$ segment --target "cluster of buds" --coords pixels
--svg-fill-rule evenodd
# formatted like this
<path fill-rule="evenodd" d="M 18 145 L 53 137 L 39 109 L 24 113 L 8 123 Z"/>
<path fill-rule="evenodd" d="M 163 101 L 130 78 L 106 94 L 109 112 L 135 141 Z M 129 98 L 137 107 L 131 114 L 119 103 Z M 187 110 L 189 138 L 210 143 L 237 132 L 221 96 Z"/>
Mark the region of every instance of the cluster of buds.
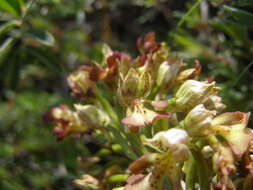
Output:
<path fill-rule="evenodd" d="M 125 171 L 130 177 L 125 181 L 115 184 L 115 190 L 158 190 L 169 189 L 176 190 L 187 189 L 218 190 L 253 189 L 253 169 L 252 152 L 253 132 L 247 127 L 250 113 L 234 112 L 220 113 L 227 107 L 222 103 L 222 99 L 218 94 L 221 89 L 217 87 L 215 82 L 208 79 L 198 81 L 201 70 L 201 64 L 196 60 L 194 68 L 186 68 L 187 64 L 180 58 L 172 55 L 165 43 L 157 43 L 154 33 L 148 33 L 145 37 L 138 40 L 137 44 L 140 54 L 136 59 L 125 53 L 112 51 L 106 44 L 102 47 L 103 58 L 101 63 L 92 62 L 80 68 L 68 76 L 68 82 L 74 96 L 93 103 L 89 105 L 75 105 L 76 111 L 71 111 L 66 105 L 51 109 L 51 115 L 56 124 L 54 133 L 60 140 L 67 136 L 87 134 L 93 135 L 92 131 L 96 130 L 105 132 L 103 137 L 112 143 L 116 143 L 123 151 L 126 157 L 133 161 Z M 101 182 L 95 178 L 86 174 L 75 182 L 79 188 L 86 189 L 98 189 Z M 240 171 L 245 171 L 245 174 L 241 175 Z"/>

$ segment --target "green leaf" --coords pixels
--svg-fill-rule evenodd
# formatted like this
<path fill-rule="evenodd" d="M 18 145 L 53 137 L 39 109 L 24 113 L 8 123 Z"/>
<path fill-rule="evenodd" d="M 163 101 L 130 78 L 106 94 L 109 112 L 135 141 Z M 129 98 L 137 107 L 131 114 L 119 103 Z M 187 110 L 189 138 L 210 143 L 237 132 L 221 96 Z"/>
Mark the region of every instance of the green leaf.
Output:
<path fill-rule="evenodd" d="M 223 8 L 225 11 L 230 13 L 231 20 L 241 25 L 253 25 L 253 14 L 250 13 L 246 11 L 236 8 L 227 6 L 223 6 Z"/>
<path fill-rule="evenodd" d="M 44 31 L 36 29 L 34 29 L 27 31 L 24 35 L 27 37 L 31 38 L 31 39 L 36 41 L 44 45 L 49 46 L 53 46 L 55 42 L 55 40 L 52 34 L 46 31 Z"/>
<path fill-rule="evenodd" d="M 12 21 L 10 21 L 0 26 L 0 37 L 2 35 L 11 29 L 17 26 L 21 26 L 19 25 L 21 24 L 20 21 L 14 20 Z"/>
<path fill-rule="evenodd" d="M 13 88 L 11 89 L 16 89 L 19 85 L 20 72 L 21 68 L 21 56 L 19 55 L 19 51 L 15 51 L 17 52 L 12 52 L 9 57 L 10 57 L 10 60 L 8 62 L 5 79 L 7 81 L 8 87 Z"/>
<path fill-rule="evenodd" d="M 243 41 L 248 41 L 247 31 L 245 26 L 238 27 L 238 24 L 235 23 L 227 20 L 214 19 L 209 22 L 211 26 L 223 32 L 229 36 L 231 38 L 235 40 Z"/>
<path fill-rule="evenodd" d="M 13 46 L 15 42 L 15 39 L 13 38 L 9 38 L 7 39 L 6 39 L 2 45 L 0 47 L 0 66 L 4 60 Z"/>
<path fill-rule="evenodd" d="M 249 6 L 253 7 L 253 0 L 238 0 L 237 3 L 237 5 L 242 6 Z"/>
<path fill-rule="evenodd" d="M 63 65 L 61 65 L 58 61 L 54 59 L 48 50 L 49 49 L 45 49 L 45 52 L 42 48 L 38 48 L 32 47 L 34 48 L 26 48 L 28 53 L 37 59 L 41 65 L 43 65 L 49 69 L 50 70 L 60 75 L 64 70 Z"/>
<path fill-rule="evenodd" d="M 13 15 L 17 17 L 21 17 L 21 5 L 23 4 L 21 0 L 1 0 L 0 6 L 0 10 L 3 10 L 8 12 Z"/>

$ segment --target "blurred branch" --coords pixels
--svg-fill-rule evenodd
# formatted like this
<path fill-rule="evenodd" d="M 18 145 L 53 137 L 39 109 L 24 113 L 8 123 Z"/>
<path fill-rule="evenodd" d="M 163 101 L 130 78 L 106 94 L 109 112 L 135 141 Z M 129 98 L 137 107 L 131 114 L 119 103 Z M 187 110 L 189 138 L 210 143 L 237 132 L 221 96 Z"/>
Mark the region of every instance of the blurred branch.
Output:
<path fill-rule="evenodd" d="M 30 9 L 32 6 L 36 1 L 37 0 L 33 0 L 29 1 L 25 6 L 24 9 L 24 13 L 22 17 L 22 22 L 24 22 L 28 14 Z"/>

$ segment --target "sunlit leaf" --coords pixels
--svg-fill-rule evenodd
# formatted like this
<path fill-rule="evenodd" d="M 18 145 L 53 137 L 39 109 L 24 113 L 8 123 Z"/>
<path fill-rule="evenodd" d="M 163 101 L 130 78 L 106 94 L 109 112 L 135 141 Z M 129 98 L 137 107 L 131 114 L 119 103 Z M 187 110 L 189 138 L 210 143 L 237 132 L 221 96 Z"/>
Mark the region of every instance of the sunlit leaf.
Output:
<path fill-rule="evenodd" d="M 21 0 L 1 0 L 0 6 L 0 10 L 3 10 L 8 12 L 13 15 L 17 17 L 20 17 L 21 15 L 21 6 L 23 3 L 23 1 Z"/>
<path fill-rule="evenodd" d="M 12 21 L 10 21 L 0 26 L 0 37 L 2 35 L 11 29 L 15 27 L 20 25 L 21 24 L 20 21 L 14 20 Z"/>
<path fill-rule="evenodd" d="M 25 37 L 26 36 L 44 45 L 49 46 L 53 46 L 55 41 L 55 40 L 52 34 L 46 31 L 44 31 L 36 29 L 33 29 L 28 31 L 25 33 Z"/>
<path fill-rule="evenodd" d="M 2 45 L 0 47 L 0 65 L 1 65 L 3 61 L 6 57 L 13 46 L 15 42 L 14 38 L 9 38 L 7 39 L 6 39 Z"/>

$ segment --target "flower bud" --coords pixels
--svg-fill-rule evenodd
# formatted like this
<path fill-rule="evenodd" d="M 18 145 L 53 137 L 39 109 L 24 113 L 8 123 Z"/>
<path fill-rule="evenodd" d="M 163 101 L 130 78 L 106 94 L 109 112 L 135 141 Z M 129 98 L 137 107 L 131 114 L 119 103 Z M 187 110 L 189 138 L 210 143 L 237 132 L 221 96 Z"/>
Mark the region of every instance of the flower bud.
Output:
<path fill-rule="evenodd" d="M 205 159 L 206 158 L 207 159 L 213 156 L 214 152 L 214 150 L 208 145 L 206 146 L 204 146 L 201 151 L 201 152 Z"/>
<path fill-rule="evenodd" d="M 72 94 L 77 97 L 81 98 L 89 96 L 93 93 L 93 89 L 95 84 L 90 78 L 90 72 L 91 68 L 82 66 L 79 70 L 78 70 L 70 74 L 67 79 L 69 85 L 72 90 Z"/>
<path fill-rule="evenodd" d="M 77 111 L 77 114 L 81 120 L 86 122 L 89 127 L 94 128 L 99 128 L 103 127 L 109 123 L 110 121 L 110 119 L 108 115 L 103 111 L 97 107 L 93 105 L 83 105 L 78 104 L 74 105 Z"/>
<path fill-rule="evenodd" d="M 77 114 L 64 105 L 57 107 L 52 109 L 51 111 L 52 119 L 55 121 L 56 125 L 53 132 L 57 137 L 58 140 L 62 140 L 63 139 L 67 136 L 75 134 L 81 134 L 86 131 L 88 130 L 88 126 L 80 120 L 80 119 Z"/>
<path fill-rule="evenodd" d="M 166 131 L 161 132 L 157 133 L 154 137 L 150 139 L 146 139 L 144 138 L 143 140 L 145 144 L 150 146 L 159 151 L 164 152 L 172 152 L 175 159 L 175 160 L 180 161 L 185 160 L 187 159 L 189 155 L 189 151 L 186 145 L 188 144 L 189 138 L 189 137 L 185 131 L 181 129 L 180 129 L 173 128 Z"/>
<path fill-rule="evenodd" d="M 175 96 L 176 104 L 174 110 L 175 108 L 175 111 L 183 112 L 191 110 L 194 107 L 199 104 L 201 104 L 207 100 L 209 98 L 217 93 L 220 89 L 221 88 L 215 87 L 215 82 L 209 83 L 200 82 L 195 80 L 187 80 L 187 81 L 182 84 L 182 85 L 178 90 Z"/>
<path fill-rule="evenodd" d="M 109 117 L 101 110 L 95 106 L 91 105 L 75 105 L 76 111 L 71 111 L 68 107 L 63 105 L 64 106 L 57 107 L 52 109 L 51 111 L 52 119 L 56 122 L 56 126 L 54 130 L 54 134 L 57 136 L 58 140 L 61 140 L 70 135 L 79 135 L 84 133 L 89 132 L 94 129 L 103 127 L 109 123 Z"/>
<path fill-rule="evenodd" d="M 79 188 L 83 190 L 98 190 L 100 189 L 99 185 L 99 181 L 95 178 L 89 175 L 84 175 L 79 179 L 74 180 L 74 184 Z"/>
<path fill-rule="evenodd" d="M 210 126 L 211 128 L 211 122 L 216 112 L 215 111 L 211 111 L 206 109 L 203 104 L 198 104 L 200 105 L 195 106 L 187 115 L 184 120 L 184 122 L 185 128 L 190 136 L 205 136 L 211 133 Z"/>
<path fill-rule="evenodd" d="M 208 108 L 210 110 L 217 110 L 215 111 L 220 112 L 227 107 L 225 106 L 227 105 L 225 105 L 221 102 L 222 98 L 218 96 L 214 95 L 216 96 L 212 96 L 208 99 L 207 100 L 204 104 L 206 108 Z"/>
<path fill-rule="evenodd" d="M 180 68 L 181 63 L 181 59 L 177 58 L 178 57 L 174 57 L 167 60 L 160 64 L 159 69 L 158 67 L 158 72 L 156 82 L 157 86 L 161 88 L 162 92 L 164 90 L 168 91 L 168 90 L 172 85 L 177 75 Z"/>
<path fill-rule="evenodd" d="M 178 75 L 176 79 L 175 85 L 178 86 L 185 82 L 187 80 L 192 79 L 196 79 L 199 75 L 201 71 L 201 69 L 202 69 L 200 64 L 199 61 L 195 60 L 196 66 L 195 64 L 195 68 L 192 68 L 181 71 Z"/>
<path fill-rule="evenodd" d="M 133 68 L 130 68 L 126 75 L 127 76 L 120 76 L 119 86 L 118 90 L 118 94 L 120 101 L 124 104 L 131 104 L 132 101 L 137 98 L 146 97 L 149 93 L 151 89 L 152 85 L 151 75 L 147 72 L 146 72 L 144 67 L 142 68 L 137 69 Z"/>

